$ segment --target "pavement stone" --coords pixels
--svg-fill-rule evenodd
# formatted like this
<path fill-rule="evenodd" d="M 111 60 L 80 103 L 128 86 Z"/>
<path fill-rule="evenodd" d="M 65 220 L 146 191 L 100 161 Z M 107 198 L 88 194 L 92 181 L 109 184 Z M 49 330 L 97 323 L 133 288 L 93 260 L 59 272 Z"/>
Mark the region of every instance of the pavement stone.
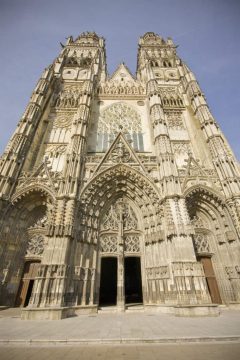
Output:
<path fill-rule="evenodd" d="M 135 344 L 145 342 L 159 343 L 168 342 L 190 342 L 203 341 L 207 342 L 212 341 L 240 341 L 240 310 L 225 310 L 217 317 L 176 317 L 170 314 L 154 313 L 110 313 L 98 314 L 94 316 L 83 315 L 62 320 L 49 321 L 45 320 L 31 321 L 25 321 L 20 319 L 19 309 L 8 309 L 0 311 L 0 346 L 9 343 L 13 344 L 39 343 L 37 344 L 56 343 L 59 345 L 63 344 L 106 343 L 112 344 L 123 343 L 130 343 Z"/>

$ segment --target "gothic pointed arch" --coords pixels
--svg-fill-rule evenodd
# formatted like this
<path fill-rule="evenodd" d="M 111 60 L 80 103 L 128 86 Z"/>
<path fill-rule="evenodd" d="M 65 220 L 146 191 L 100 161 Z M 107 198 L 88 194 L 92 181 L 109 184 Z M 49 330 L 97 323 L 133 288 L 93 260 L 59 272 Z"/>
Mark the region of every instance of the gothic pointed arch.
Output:
<path fill-rule="evenodd" d="M 239 256 L 239 251 L 236 246 L 237 241 L 237 237 L 232 220 L 229 213 L 229 210 L 221 195 L 205 186 L 194 186 L 186 192 L 186 202 L 194 232 L 193 241 L 197 258 L 206 265 L 205 274 L 209 273 L 209 267 L 212 268 L 212 275 L 207 280 L 211 286 L 211 282 L 216 277 L 216 283 L 214 287 L 219 289 L 218 296 L 213 290 L 213 296 L 219 302 L 223 301 L 228 303 L 237 299 L 232 286 L 228 273 L 228 269 L 233 267 L 231 265 Z"/>
<path fill-rule="evenodd" d="M 218 238 L 218 243 L 224 243 L 227 239 L 231 242 L 236 240 L 237 235 L 234 229 L 234 225 L 230 215 L 229 209 L 221 194 L 217 191 L 201 185 L 202 186 L 194 186 L 187 190 L 185 193 L 187 205 L 190 217 L 190 218 L 194 224 L 194 222 L 199 226 L 200 223 L 205 223 L 206 227 L 211 228 L 213 232 Z M 196 222 L 197 218 L 198 222 Z"/>
<path fill-rule="evenodd" d="M 184 191 L 184 195 L 187 199 L 188 198 L 190 194 L 201 192 L 207 194 L 208 194 L 217 200 L 218 202 L 223 204 L 225 202 L 224 198 L 222 194 L 218 189 L 214 188 L 210 188 L 209 186 L 202 184 L 196 184 L 188 188 Z"/>
<path fill-rule="evenodd" d="M 22 283 L 22 279 L 21 275 L 25 266 L 26 262 L 31 262 L 40 263 L 45 249 L 47 245 L 47 235 L 48 221 L 50 217 L 54 200 L 46 189 L 35 188 L 35 189 L 26 188 L 24 192 L 15 197 L 13 202 L 9 204 L 3 217 L 0 229 L 0 235 L 2 240 L 0 252 L 1 259 L 0 270 L 2 284 L 7 283 L 11 277 L 15 278 L 13 290 L 6 301 L 11 306 L 15 305 L 16 298 Z M 16 304 L 21 304 L 20 297 Z"/>
<path fill-rule="evenodd" d="M 127 198 L 140 209 L 143 221 L 143 227 L 145 232 L 151 234 L 152 237 L 160 237 L 161 230 L 160 232 L 162 217 L 161 196 L 159 191 L 153 183 L 145 176 L 137 170 L 130 167 L 124 164 L 118 164 L 103 171 L 95 176 L 85 187 L 81 192 L 77 220 L 82 218 L 82 229 L 90 225 L 93 229 L 97 230 L 100 214 L 115 201 L 123 196 Z M 92 233 L 93 237 L 92 241 L 97 241 L 95 237 Z"/>
<path fill-rule="evenodd" d="M 225 219 L 227 212 L 227 207 L 225 202 L 223 198 L 220 193 L 216 190 L 203 185 L 195 185 L 190 188 L 186 191 L 184 195 L 185 195 L 189 212 L 190 218 L 194 217 L 197 210 L 200 209 L 204 213 L 211 218 L 211 221 L 219 221 L 221 224 L 221 219 Z"/>
<path fill-rule="evenodd" d="M 105 201 L 103 196 L 106 192 L 112 195 L 114 193 L 124 192 L 128 192 L 132 196 L 136 197 L 138 196 L 140 200 L 144 196 L 148 198 L 148 203 L 157 208 L 159 204 L 161 194 L 152 181 L 147 177 L 141 173 L 137 170 L 132 168 L 125 164 L 118 164 L 105 170 L 98 174 L 92 179 L 89 182 L 84 188 L 81 193 L 80 198 L 85 200 L 83 202 L 90 204 L 93 200 L 93 196 L 99 196 L 99 202 Z M 107 184 L 106 188 L 103 187 Z M 111 194 L 112 190 L 114 192 Z M 109 195 L 106 197 L 109 198 Z"/>
<path fill-rule="evenodd" d="M 55 201 L 56 197 L 55 191 L 51 188 L 44 184 L 31 184 L 27 186 L 22 188 L 21 188 L 14 193 L 11 199 L 11 201 L 13 204 L 19 202 L 19 200 L 24 198 L 25 197 L 29 194 L 34 193 L 38 193 L 42 195 L 40 196 L 46 196 L 51 202 Z"/>

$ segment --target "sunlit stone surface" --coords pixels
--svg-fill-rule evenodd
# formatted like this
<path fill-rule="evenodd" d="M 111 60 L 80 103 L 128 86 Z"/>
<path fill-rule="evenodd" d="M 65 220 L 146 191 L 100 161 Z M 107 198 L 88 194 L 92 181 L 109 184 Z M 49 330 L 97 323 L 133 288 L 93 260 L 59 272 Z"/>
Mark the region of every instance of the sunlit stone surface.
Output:
<path fill-rule="evenodd" d="M 150 32 L 139 39 L 136 77 L 121 63 L 112 76 L 108 76 L 106 68 L 105 40 L 94 33 L 82 33 L 75 41 L 70 36 L 55 61 L 44 71 L 34 90 L 29 103 L 1 159 L 0 166 L 0 276 L 1 306 L 22 306 L 22 319 L 59 319 L 76 314 L 94 312 L 111 306 L 112 311 L 122 311 L 134 305 L 155 311 L 170 312 L 179 315 L 215 315 L 219 313 L 217 303 L 237 307 L 240 299 L 240 248 L 239 244 L 240 226 L 240 176 L 239 165 L 210 111 L 194 75 L 176 53 L 176 47 L 170 38 L 166 40 Z"/>

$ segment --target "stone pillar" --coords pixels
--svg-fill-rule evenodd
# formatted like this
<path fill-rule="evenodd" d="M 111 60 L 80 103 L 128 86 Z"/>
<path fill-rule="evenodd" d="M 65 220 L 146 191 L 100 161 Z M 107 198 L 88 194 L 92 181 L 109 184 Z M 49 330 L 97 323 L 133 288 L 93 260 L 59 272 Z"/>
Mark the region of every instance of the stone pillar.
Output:
<path fill-rule="evenodd" d="M 125 278 L 124 269 L 124 250 L 123 229 L 123 218 L 122 209 L 120 206 L 120 221 L 119 225 L 118 244 L 118 260 L 117 267 L 118 265 L 117 274 L 117 307 L 119 311 L 124 311 L 125 307 L 125 291 L 124 276 Z"/>

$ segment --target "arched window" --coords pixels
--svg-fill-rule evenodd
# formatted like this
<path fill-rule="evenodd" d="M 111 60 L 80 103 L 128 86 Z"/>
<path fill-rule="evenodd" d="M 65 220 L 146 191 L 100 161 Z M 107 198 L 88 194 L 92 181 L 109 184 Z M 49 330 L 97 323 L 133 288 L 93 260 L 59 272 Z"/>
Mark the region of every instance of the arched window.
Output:
<path fill-rule="evenodd" d="M 137 111 L 129 105 L 122 103 L 115 103 L 105 109 L 101 112 L 98 125 L 97 138 L 97 146 L 96 151 L 103 152 L 107 151 L 110 146 L 116 137 L 117 134 L 121 131 L 129 142 L 132 147 L 137 151 L 144 151 L 143 136 L 141 122 L 141 118 Z"/>

